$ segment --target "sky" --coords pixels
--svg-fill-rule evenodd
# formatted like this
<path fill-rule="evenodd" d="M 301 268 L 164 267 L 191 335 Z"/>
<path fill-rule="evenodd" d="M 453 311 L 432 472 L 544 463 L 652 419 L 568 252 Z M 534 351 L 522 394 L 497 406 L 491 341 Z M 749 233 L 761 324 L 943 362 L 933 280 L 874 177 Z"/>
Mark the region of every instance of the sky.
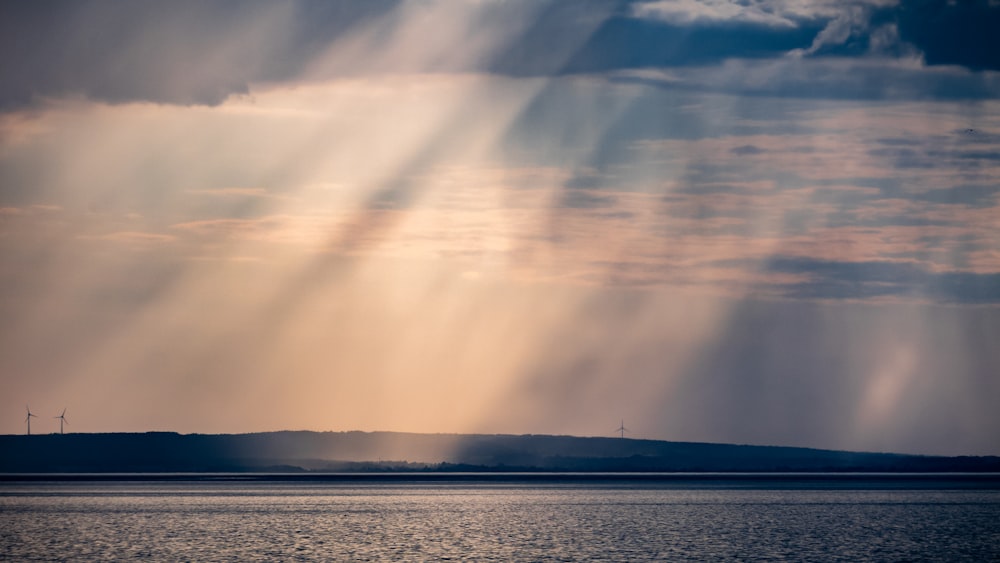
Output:
<path fill-rule="evenodd" d="M 0 433 L 24 433 L 25 405 L 31 405 L 33 432 L 55 432 L 64 407 L 69 431 L 251 432 L 283 429 L 613 435 L 623 419 L 633 438 L 757 444 L 927 454 L 1000 455 L 1000 152 L 1000 2 L 934 0 L 221 0 L 215 1 L 3 0 L 0 11 Z"/>

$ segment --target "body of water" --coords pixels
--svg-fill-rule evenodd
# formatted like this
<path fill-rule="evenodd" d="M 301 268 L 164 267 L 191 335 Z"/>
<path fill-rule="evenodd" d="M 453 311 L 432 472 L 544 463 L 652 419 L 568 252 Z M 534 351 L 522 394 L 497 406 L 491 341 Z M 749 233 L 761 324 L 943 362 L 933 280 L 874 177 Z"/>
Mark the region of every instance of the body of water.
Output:
<path fill-rule="evenodd" d="M 371 561 L 471 560 L 480 561 L 675 561 L 679 560 L 942 561 L 1000 561 L 1000 489 L 990 484 L 926 480 L 782 478 L 664 479 L 483 478 L 383 479 L 240 479 L 233 476 L 217 479 L 177 476 L 160 480 L 120 479 L 10 480 L 0 483 L 0 561 L 62 560 L 251 561 L 300 560 Z"/>

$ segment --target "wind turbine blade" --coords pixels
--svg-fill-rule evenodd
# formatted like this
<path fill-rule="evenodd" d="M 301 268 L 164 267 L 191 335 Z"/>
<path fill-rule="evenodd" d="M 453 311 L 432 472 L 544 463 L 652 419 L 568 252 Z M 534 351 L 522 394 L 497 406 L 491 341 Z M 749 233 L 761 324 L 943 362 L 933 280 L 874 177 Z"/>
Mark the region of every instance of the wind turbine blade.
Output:
<path fill-rule="evenodd" d="M 60 418 L 64 417 L 65 413 L 67 409 L 65 408 L 64 408 L 60 416 Z"/>

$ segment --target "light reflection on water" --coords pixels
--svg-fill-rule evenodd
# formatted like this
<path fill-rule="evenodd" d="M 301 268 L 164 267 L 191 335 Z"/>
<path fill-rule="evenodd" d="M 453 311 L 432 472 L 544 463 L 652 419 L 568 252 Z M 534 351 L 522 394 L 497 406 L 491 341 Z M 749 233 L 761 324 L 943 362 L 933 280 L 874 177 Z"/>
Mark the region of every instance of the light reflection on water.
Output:
<path fill-rule="evenodd" d="M 421 560 L 535 561 L 735 560 L 958 560 L 983 561 L 1000 559 L 1000 490 L 831 490 L 664 488 L 455 483 L 364 484 L 199 482 L 102 483 L 25 483 L 0 485 L 0 559 L 14 561 L 135 559 L 221 561 L 284 560 L 414 561 Z"/>

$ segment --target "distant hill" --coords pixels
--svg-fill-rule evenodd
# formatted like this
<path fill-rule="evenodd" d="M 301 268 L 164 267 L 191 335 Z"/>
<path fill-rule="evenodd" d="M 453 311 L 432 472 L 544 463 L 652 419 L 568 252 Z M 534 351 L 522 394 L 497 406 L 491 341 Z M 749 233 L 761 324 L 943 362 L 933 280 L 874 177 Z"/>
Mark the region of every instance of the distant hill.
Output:
<path fill-rule="evenodd" d="M 393 433 L 284 431 L 264 433 L 226 435 L 180 434 L 167 432 L 0 436 L 0 473 L 94 472 L 138 472 L 463 471 L 658 472 L 1000 472 L 1000 457 L 950 457 L 850 452 L 791 447 L 756 446 L 627 439 L 537 435 L 468 435 Z"/>

